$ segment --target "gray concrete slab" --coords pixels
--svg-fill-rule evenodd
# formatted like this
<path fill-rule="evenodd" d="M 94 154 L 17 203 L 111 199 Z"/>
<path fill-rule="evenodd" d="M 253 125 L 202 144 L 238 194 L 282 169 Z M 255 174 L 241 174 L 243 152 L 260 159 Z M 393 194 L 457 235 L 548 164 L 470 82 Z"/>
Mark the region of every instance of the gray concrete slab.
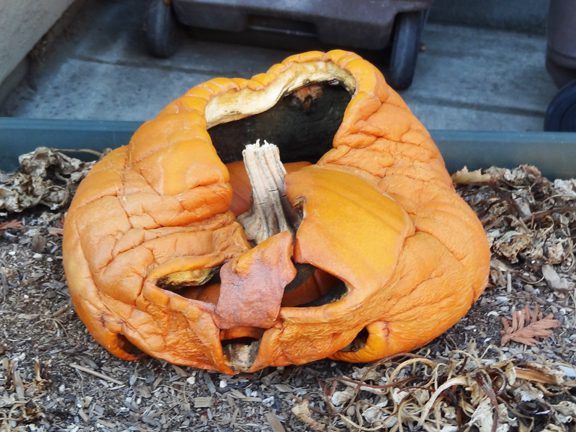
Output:
<path fill-rule="evenodd" d="M 499 0 L 434 0 L 430 15 L 432 21 L 454 24 L 463 24 L 486 28 L 511 29 L 525 31 L 532 33 L 544 34 L 548 8 L 550 0 L 509 0 L 505 1 Z"/>
<path fill-rule="evenodd" d="M 22 103 L 17 109 L 17 116 L 36 118 L 66 119 L 139 120 L 150 118 L 163 106 L 184 93 L 186 89 L 210 78 L 210 74 L 194 73 L 177 70 L 130 66 L 87 61 L 73 58 L 66 61 L 48 84 L 41 87 L 28 103 Z"/>
<path fill-rule="evenodd" d="M 427 102 L 421 100 L 415 101 L 407 98 L 408 103 L 414 113 L 428 129 L 466 130 L 481 131 L 541 131 L 543 127 L 543 115 L 534 116 L 522 114 L 514 114 L 491 110 L 486 111 L 476 108 L 472 109 L 459 106 L 449 106 L 436 100 Z"/>
<path fill-rule="evenodd" d="M 137 67 L 150 67 L 162 70 L 178 70 L 183 72 L 208 74 L 213 77 L 219 75 L 249 77 L 266 69 L 273 64 L 293 53 L 289 51 L 199 40 L 184 32 L 180 36 L 178 49 L 173 56 L 167 59 L 152 58 L 147 52 L 143 37 L 141 11 L 137 10 L 127 16 L 130 3 L 135 10 L 137 1 L 110 3 L 107 9 L 101 7 L 95 17 L 99 25 L 82 29 L 79 36 L 70 48 L 70 57 L 93 62 Z"/>
<path fill-rule="evenodd" d="M 214 76 L 235 76 L 248 77 L 263 70 L 292 53 L 288 51 L 198 40 L 188 36 L 183 37 L 178 52 L 167 60 L 154 59 L 146 53 L 142 35 L 140 2 L 131 0 L 117 2 L 105 1 L 89 2 L 68 33 L 50 53 L 35 75 L 32 86 L 21 85 L 9 98 L 2 110 L 4 114 L 34 118 L 143 120 L 152 117 L 168 102 L 195 84 Z M 537 35 L 448 25 L 432 24 L 427 26 L 423 39 L 427 49 L 420 55 L 413 86 L 402 94 L 413 110 L 429 128 L 489 130 L 541 130 L 545 107 L 556 91 L 544 68 L 545 38 Z"/>
<path fill-rule="evenodd" d="M 482 30 L 459 26 L 433 25 L 426 27 L 424 38 L 426 49 L 419 57 L 414 84 L 401 94 L 428 127 L 450 129 L 513 130 L 540 130 L 547 105 L 557 90 L 544 69 L 545 38 L 540 36 L 494 30 Z"/>

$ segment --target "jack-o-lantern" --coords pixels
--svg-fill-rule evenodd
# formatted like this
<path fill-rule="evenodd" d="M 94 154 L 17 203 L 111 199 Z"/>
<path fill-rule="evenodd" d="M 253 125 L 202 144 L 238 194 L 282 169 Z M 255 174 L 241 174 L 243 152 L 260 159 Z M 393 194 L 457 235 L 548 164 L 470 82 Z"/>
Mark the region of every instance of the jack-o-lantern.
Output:
<path fill-rule="evenodd" d="M 439 152 L 428 133 L 375 67 L 351 52 L 333 51 L 298 54 L 249 80 L 217 78 L 194 87 L 137 130 L 128 145 L 113 151 L 98 163 L 80 185 L 66 218 L 64 234 L 64 263 L 72 299 L 77 312 L 97 341 L 113 354 L 124 359 L 136 359 L 145 354 L 175 363 L 225 372 L 256 371 L 267 366 L 299 364 L 325 358 L 364 363 L 424 345 L 456 323 L 484 290 L 489 268 L 489 250 L 484 231 L 475 214 L 456 193 Z M 261 139 L 275 144 L 249 145 Z"/>

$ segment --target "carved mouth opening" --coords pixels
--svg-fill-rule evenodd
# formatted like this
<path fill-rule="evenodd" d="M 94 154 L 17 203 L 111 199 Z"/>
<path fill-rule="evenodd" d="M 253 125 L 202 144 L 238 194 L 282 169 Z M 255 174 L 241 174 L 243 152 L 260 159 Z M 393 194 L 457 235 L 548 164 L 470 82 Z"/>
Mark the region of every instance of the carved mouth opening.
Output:
<path fill-rule="evenodd" d="M 238 371 L 246 371 L 250 369 L 258 353 L 260 343 L 260 339 L 255 339 L 251 337 L 245 337 L 236 339 L 222 340 L 222 346 L 223 352 L 232 368 Z"/>
<path fill-rule="evenodd" d="M 282 307 L 315 307 L 325 305 L 337 301 L 347 294 L 348 290 L 344 282 L 324 271 L 307 264 L 296 264 L 297 272 L 297 276 L 290 284 L 286 286 L 282 300 Z"/>
<path fill-rule="evenodd" d="M 246 144 L 255 142 L 259 139 L 264 139 L 278 146 L 283 163 L 302 161 L 315 162 L 332 147 L 333 138 L 341 123 L 346 108 L 352 96 L 339 80 L 322 82 L 309 83 L 282 96 L 274 106 L 261 113 L 211 127 L 208 132 L 221 160 L 226 163 L 242 160 L 242 152 Z"/>
<path fill-rule="evenodd" d="M 342 298 L 349 292 L 344 282 L 324 271 L 307 264 L 294 263 L 297 270 L 297 276 L 285 287 L 281 307 L 316 307 L 332 303 Z M 180 280 L 176 281 L 174 275 L 181 276 L 185 272 L 180 272 L 167 275 L 157 281 L 156 286 L 176 293 L 186 298 L 216 305 L 220 295 L 221 279 L 217 267 L 212 275 L 206 282 L 196 286 L 193 281 Z M 235 334 L 230 331 L 222 331 L 221 340 L 227 340 L 236 338 Z M 233 330 L 239 333 L 245 332 L 241 327 Z M 259 338 L 263 333 L 256 334 L 253 330 L 254 338 Z"/>
<path fill-rule="evenodd" d="M 281 163 L 304 162 L 314 163 L 332 147 L 334 137 L 341 124 L 345 110 L 351 100 L 354 84 L 349 74 L 331 63 L 319 66 L 314 73 L 304 69 L 296 75 L 302 84 L 285 83 L 281 85 L 272 84 L 269 89 L 258 95 L 259 107 L 243 106 L 242 100 L 249 100 L 250 94 L 240 95 L 236 94 L 213 101 L 206 111 L 208 131 L 218 155 L 225 164 L 243 160 L 243 152 L 248 144 L 263 139 L 274 144 L 278 149 Z M 345 296 L 348 290 L 343 282 L 321 270 L 305 264 L 295 264 L 298 271 L 296 278 L 285 288 L 281 307 L 314 307 L 331 303 Z M 284 213 L 280 218 L 285 217 L 295 234 L 300 220 L 294 220 L 296 215 L 301 221 L 301 213 L 281 197 L 280 203 Z M 256 243 L 270 236 L 271 232 L 260 236 L 260 240 L 254 240 L 247 221 L 240 216 L 239 221 L 246 229 L 248 237 Z M 282 82 L 286 77 L 280 76 L 277 81 Z M 310 79 L 300 77 L 310 75 Z M 261 225 L 260 219 L 255 225 Z"/>

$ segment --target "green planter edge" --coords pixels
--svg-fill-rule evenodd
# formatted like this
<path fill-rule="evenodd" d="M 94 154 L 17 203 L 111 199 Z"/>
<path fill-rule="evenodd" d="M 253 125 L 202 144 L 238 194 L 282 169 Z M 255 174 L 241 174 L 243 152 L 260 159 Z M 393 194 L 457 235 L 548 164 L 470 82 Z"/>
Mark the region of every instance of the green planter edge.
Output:
<path fill-rule="evenodd" d="M 466 166 L 470 169 L 486 168 L 490 166 L 513 167 L 523 164 L 535 165 L 549 178 L 576 178 L 576 133 L 548 132 L 471 131 L 463 130 L 432 130 L 431 134 L 443 155 L 448 169 L 451 172 Z M 55 120 L 0 117 L 0 169 L 6 171 L 14 170 L 18 165 L 18 156 L 31 151 L 40 146 L 71 150 L 76 149 L 88 149 L 99 150 L 118 147 L 128 143 L 132 134 L 143 123 L 136 121 L 83 120 Z"/>

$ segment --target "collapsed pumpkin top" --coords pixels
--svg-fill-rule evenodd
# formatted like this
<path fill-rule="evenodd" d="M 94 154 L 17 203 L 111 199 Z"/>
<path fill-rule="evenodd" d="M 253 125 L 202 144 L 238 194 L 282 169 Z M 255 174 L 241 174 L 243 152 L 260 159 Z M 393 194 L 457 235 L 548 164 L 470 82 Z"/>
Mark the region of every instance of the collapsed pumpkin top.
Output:
<path fill-rule="evenodd" d="M 260 114 L 271 109 L 285 96 L 318 83 L 335 86 L 342 86 L 352 97 L 340 122 L 338 130 L 331 143 L 334 148 L 345 146 L 360 148 L 372 144 L 375 138 L 367 136 L 365 132 L 357 129 L 375 114 L 378 127 L 369 131 L 391 141 L 414 143 L 431 158 L 441 158 L 425 129 L 411 113 L 402 99 L 386 83 L 379 70 L 355 54 L 339 50 L 326 53 L 314 52 L 293 56 L 274 66 L 267 73 L 254 76 L 251 80 L 216 78 L 191 89 L 181 97 L 168 105 L 154 120 L 146 123 L 134 134 L 129 145 L 130 163 L 135 164 L 148 179 L 157 191 L 171 195 L 179 193 L 217 181 L 227 181 L 228 177 L 223 164 L 217 164 L 218 153 L 212 144 L 209 130 L 223 124 L 233 122 Z M 266 135 L 238 139 L 236 160 L 241 160 L 240 154 L 245 145 L 260 138 L 267 139 L 283 148 L 287 145 Z M 148 164 L 157 158 L 162 160 L 162 169 L 151 170 Z M 170 171 L 170 176 L 159 174 L 164 171 Z M 385 113 L 381 111 L 381 106 L 386 106 Z M 229 157 L 225 162 L 232 162 Z"/>

